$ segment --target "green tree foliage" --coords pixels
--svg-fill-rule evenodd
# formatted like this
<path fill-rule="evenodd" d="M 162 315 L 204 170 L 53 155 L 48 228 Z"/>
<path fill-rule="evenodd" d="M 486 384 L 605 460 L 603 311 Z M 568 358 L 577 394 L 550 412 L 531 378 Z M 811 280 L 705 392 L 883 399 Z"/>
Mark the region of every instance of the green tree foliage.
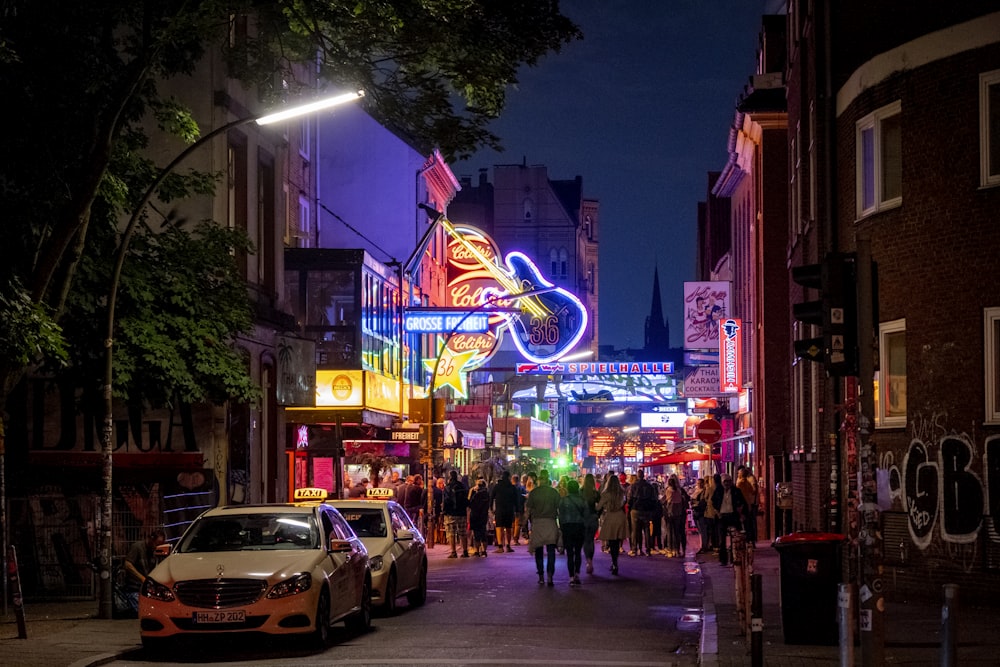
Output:
<path fill-rule="evenodd" d="M 517 71 L 580 37 L 578 29 L 560 13 L 556 0 L 203 0 L 194 4 L 183 0 L 96 0 L 85 2 L 11 0 L 0 7 L 0 86 L 13 93 L 5 97 L 6 114 L 19 121 L 0 154 L 0 208 L 3 212 L 4 235 L 0 248 L 0 321 L 7 321 L 4 335 L 16 343 L 0 348 L 0 413 L 9 390 L 31 363 L 62 348 L 59 329 L 71 292 L 76 315 L 97 317 L 103 305 L 97 297 L 73 289 L 82 258 L 101 245 L 87 242 L 94 227 L 127 217 L 162 166 L 145 157 L 150 141 L 145 129 L 150 123 L 191 143 L 201 130 L 183 103 L 160 95 L 159 84 L 191 74 L 208 51 L 222 50 L 234 71 L 267 107 L 290 91 L 275 88 L 276 82 L 294 82 L 293 64 L 318 61 L 323 75 L 332 88 L 365 89 L 367 109 L 380 121 L 426 148 L 437 146 L 451 159 L 500 142 L 486 127 L 502 110 L 507 86 L 515 84 Z M 230 391 L 245 396 L 244 381 L 226 371 L 232 364 L 206 362 L 211 350 L 230 341 L 243 324 L 222 318 L 230 333 L 181 319 L 201 314 L 172 289 L 182 268 L 157 277 L 130 272 L 128 292 L 135 321 L 120 328 L 123 349 L 148 335 L 146 352 L 120 350 L 120 393 L 155 398 L 150 388 L 156 377 L 171 377 L 157 400 L 168 400 L 168 390 L 189 398 L 198 394 L 194 384 L 206 381 L 208 394 Z M 213 175 L 187 174 L 170 177 L 157 192 L 160 202 L 211 188 Z M 160 358 L 156 345 L 170 337 L 187 337 L 188 369 L 178 363 L 179 349 Z M 157 252 L 177 260 L 166 240 L 137 242 L 135 255 Z M 152 322 L 140 322 L 140 314 L 160 308 L 165 298 L 170 308 Z M 112 254 L 102 254 L 92 260 L 109 262 Z M 197 242 L 213 243 L 206 235 L 195 235 Z"/>

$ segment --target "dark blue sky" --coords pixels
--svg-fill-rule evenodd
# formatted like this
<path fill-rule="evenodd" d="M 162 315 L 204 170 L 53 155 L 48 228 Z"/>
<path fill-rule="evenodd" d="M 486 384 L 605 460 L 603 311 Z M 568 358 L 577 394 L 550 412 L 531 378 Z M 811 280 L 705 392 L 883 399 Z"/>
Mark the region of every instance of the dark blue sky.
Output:
<path fill-rule="evenodd" d="M 508 92 L 507 109 L 491 128 L 500 137 L 506 152 L 482 151 L 470 160 L 452 165 L 457 176 L 476 176 L 479 168 L 523 162 L 547 165 L 550 179 L 559 180 L 582 176 L 585 197 L 601 201 L 600 256 L 600 343 L 641 348 L 651 301 L 653 270 L 658 265 L 663 303 L 674 347 L 682 344 L 682 283 L 693 279 L 698 202 L 707 199 L 707 172 L 721 170 L 726 161 L 726 145 L 737 99 L 754 70 L 761 17 L 775 0 L 562 0 L 561 11 L 581 27 L 585 37 L 521 73 L 519 85 Z"/>

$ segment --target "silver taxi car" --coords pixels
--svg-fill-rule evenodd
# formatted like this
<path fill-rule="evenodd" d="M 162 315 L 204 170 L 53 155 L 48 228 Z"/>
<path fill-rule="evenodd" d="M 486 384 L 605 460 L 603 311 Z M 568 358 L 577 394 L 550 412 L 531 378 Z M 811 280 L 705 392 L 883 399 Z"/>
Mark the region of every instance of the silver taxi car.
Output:
<path fill-rule="evenodd" d="M 401 505 L 391 499 L 392 489 L 374 488 L 369 490 L 364 499 L 339 499 L 329 501 L 349 523 L 368 550 L 372 576 L 372 590 L 373 604 L 386 614 L 395 613 L 398 597 L 405 595 L 410 606 L 416 607 L 425 604 L 427 593 L 427 575 L 428 563 L 424 538 Z"/>
<path fill-rule="evenodd" d="M 164 559 L 150 573 L 141 586 L 139 600 L 140 636 L 146 648 L 176 636 L 247 632 L 309 636 L 317 647 L 327 646 L 331 624 L 342 620 L 353 631 L 362 632 L 370 628 L 372 576 L 366 547 L 335 508 L 316 502 L 307 503 L 228 506 L 208 510 L 196 519 Z"/>

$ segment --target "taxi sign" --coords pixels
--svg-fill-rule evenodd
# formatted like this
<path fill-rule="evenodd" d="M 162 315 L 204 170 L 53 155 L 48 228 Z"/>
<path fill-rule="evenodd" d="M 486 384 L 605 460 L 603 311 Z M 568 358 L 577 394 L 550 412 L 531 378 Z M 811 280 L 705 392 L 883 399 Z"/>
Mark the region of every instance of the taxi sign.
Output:
<path fill-rule="evenodd" d="M 396 495 L 394 489 L 387 487 L 374 487 L 366 489 L 366 498 L 392 498 Z"/>
<path fill-rule="evenodd" d="M 326 489 L 320 488 L 299 488 L 294 490 L 294 494 L 293 496 L 295 501 L 324 501 L 327 497 L 328 493 Z"/>

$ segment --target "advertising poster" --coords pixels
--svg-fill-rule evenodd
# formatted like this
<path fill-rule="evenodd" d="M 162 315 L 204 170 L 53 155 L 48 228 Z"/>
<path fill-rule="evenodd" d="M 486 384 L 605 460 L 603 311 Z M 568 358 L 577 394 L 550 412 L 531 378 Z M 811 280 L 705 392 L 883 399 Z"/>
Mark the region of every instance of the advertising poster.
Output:
<path fill-rule="evenodd" d="M 710 281 L 706 282 L 684 282 L 684 350 L 706 349 L 714 351 L 719 350 L 719 322 L 729 316 L 731 309 L 731 284 L 727 281 Z"/>

